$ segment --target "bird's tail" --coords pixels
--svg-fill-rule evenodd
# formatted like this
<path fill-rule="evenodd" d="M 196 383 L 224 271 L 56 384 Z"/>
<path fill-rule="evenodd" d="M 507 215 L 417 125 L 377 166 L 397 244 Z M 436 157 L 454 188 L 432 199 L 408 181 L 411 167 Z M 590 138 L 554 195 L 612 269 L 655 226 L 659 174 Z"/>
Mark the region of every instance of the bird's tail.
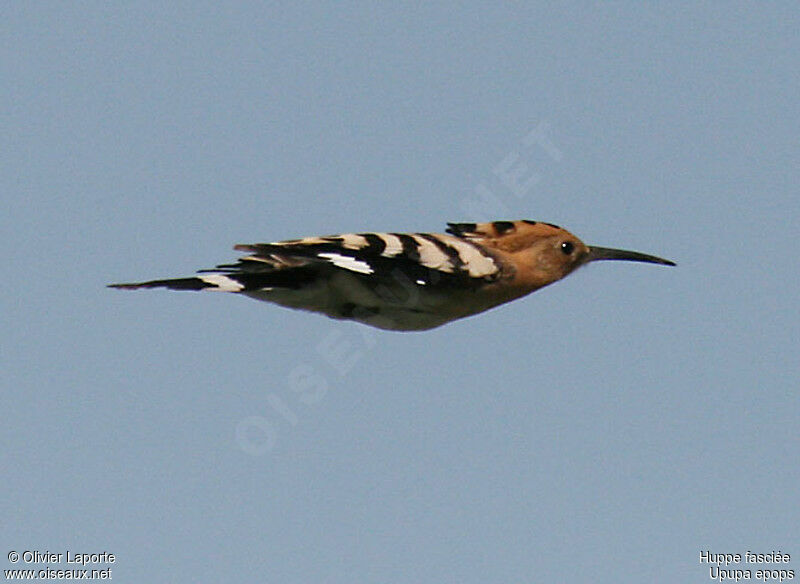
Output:
<path fill-rule="evenodd" d="M 239 281 L 237 277 L 218 274 L 208 274 L 203 276 L 184 278 L 155 280 L 133 283 L 120 283 L 107 285 L 111 288 L 131 290 L 147 288 L 165 288 L 173 290 L 185 290 L 196 291 L 205 290 L 229 292 L 239 292 L 245 289 L 245 284 Z"/>
<path fill-rule="evenodd" d="M 196 277 L 154 280 L 142 282 L 109 284 L 110 288 L 131 290 L 147 288 L 164 288 L 175 290 L 237 292 L 244 292 L 260 290 L 270 290 L 276 288 L 285 288 L 296 289 L 308 284 L 317 278 L 318 274 L 314 269 L 303 267 L 267 271 L 256 271 L 219 273 L 211 270 L 203 271 Z M 218 266 L 224 270 L 226 266 Z"/>

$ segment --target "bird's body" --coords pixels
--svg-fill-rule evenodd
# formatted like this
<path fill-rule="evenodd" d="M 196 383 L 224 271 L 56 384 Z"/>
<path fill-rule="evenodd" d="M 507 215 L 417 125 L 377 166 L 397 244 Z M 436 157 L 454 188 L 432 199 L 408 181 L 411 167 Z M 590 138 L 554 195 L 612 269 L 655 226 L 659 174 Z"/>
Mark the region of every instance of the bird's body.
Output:
<path fill-rule="evenodd" d="M 618 259 L 675 265 L 667 260 L 633 252 L 587 246 L 567 231 L 552 224 L 523 220 L 482 223 L 450 223 L 446 234 L 359 233 L 307 238 L 270 243 L 238 245 L 234 249 L 250 253 L 234 264 L 221 265 L 212 270 L 204 270 L 196 277 L 110 285 L 117 288 L 131 289 L 162 287 L 179 290 L 207 290 L 231 292 L 293 308 L 319 312 L 336 319 L 350 319 L 383 329 L 409 331 L 430 329 L 454 320 L 479 313 L 525 295 L 562 278 L 583 264 L 599 259 Z"/>

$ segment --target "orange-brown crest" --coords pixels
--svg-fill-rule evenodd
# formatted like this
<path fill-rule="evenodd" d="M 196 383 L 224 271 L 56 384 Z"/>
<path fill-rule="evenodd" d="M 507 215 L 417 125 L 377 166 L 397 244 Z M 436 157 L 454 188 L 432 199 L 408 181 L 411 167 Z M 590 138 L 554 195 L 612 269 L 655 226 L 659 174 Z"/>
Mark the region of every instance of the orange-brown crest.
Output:
<path fill-rule="evenodd" d="M 563 235 L 576 239 L 573 235 L 556 225 L 548 223 L 525 220 L 518 220 L 514 221 L 497 221 L 482 223 L 449 223 L 448 232 L 466 239 L 473 240 L 485 243 L 496 249 L 512 252 L 527 248 L 542 238 Z"/>

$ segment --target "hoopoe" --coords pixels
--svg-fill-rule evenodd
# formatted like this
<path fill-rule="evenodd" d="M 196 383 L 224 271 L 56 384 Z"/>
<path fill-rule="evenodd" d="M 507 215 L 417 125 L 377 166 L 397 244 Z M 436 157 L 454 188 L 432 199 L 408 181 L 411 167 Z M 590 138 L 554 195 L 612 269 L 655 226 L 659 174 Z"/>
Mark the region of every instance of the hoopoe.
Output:
<path fill-rule="evenodd" d="M 386 330 L 417 331 L 431 329 L 457 319 L 473 315 L 524 296 L 563 278 L 582 265 L 599 260 L 626 260 L 675 266 L 671 261 L 637 252 L 586 245 L 568 231 L 550 223 L 520 220 L 480 223 L 448 223 L 447 233 L 353 233 L 237 246 L 233 248 L 250 254 L 231 264 L 223 264 L 193 277 L 109 285 L 121 289 L 158 288 L 231 292 L 293 308 L 322 313 L 336 319 L 348 319 Z"/>

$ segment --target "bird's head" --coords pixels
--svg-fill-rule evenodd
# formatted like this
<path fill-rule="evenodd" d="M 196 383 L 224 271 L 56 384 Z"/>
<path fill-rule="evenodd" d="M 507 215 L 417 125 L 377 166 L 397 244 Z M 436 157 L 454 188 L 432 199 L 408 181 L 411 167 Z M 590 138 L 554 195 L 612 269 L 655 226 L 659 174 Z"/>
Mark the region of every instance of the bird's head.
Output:
<path fill-rule="evenodd" d="M 510 254 L 514 259 L 514 264 L 522 276 L 521 280 L 534 289 L 540 288 L 563 278 L 579 267 L 593 261 L 608 260 L 619 260 L 651 263 L 674 266 L 674 262 L 654 256 L 633 251 L 587 245 L 567 230 L 552 224 L 532 221 L 480 223 L 473 238 L 477 239 L 479 233 L 490 247 Z"/>

